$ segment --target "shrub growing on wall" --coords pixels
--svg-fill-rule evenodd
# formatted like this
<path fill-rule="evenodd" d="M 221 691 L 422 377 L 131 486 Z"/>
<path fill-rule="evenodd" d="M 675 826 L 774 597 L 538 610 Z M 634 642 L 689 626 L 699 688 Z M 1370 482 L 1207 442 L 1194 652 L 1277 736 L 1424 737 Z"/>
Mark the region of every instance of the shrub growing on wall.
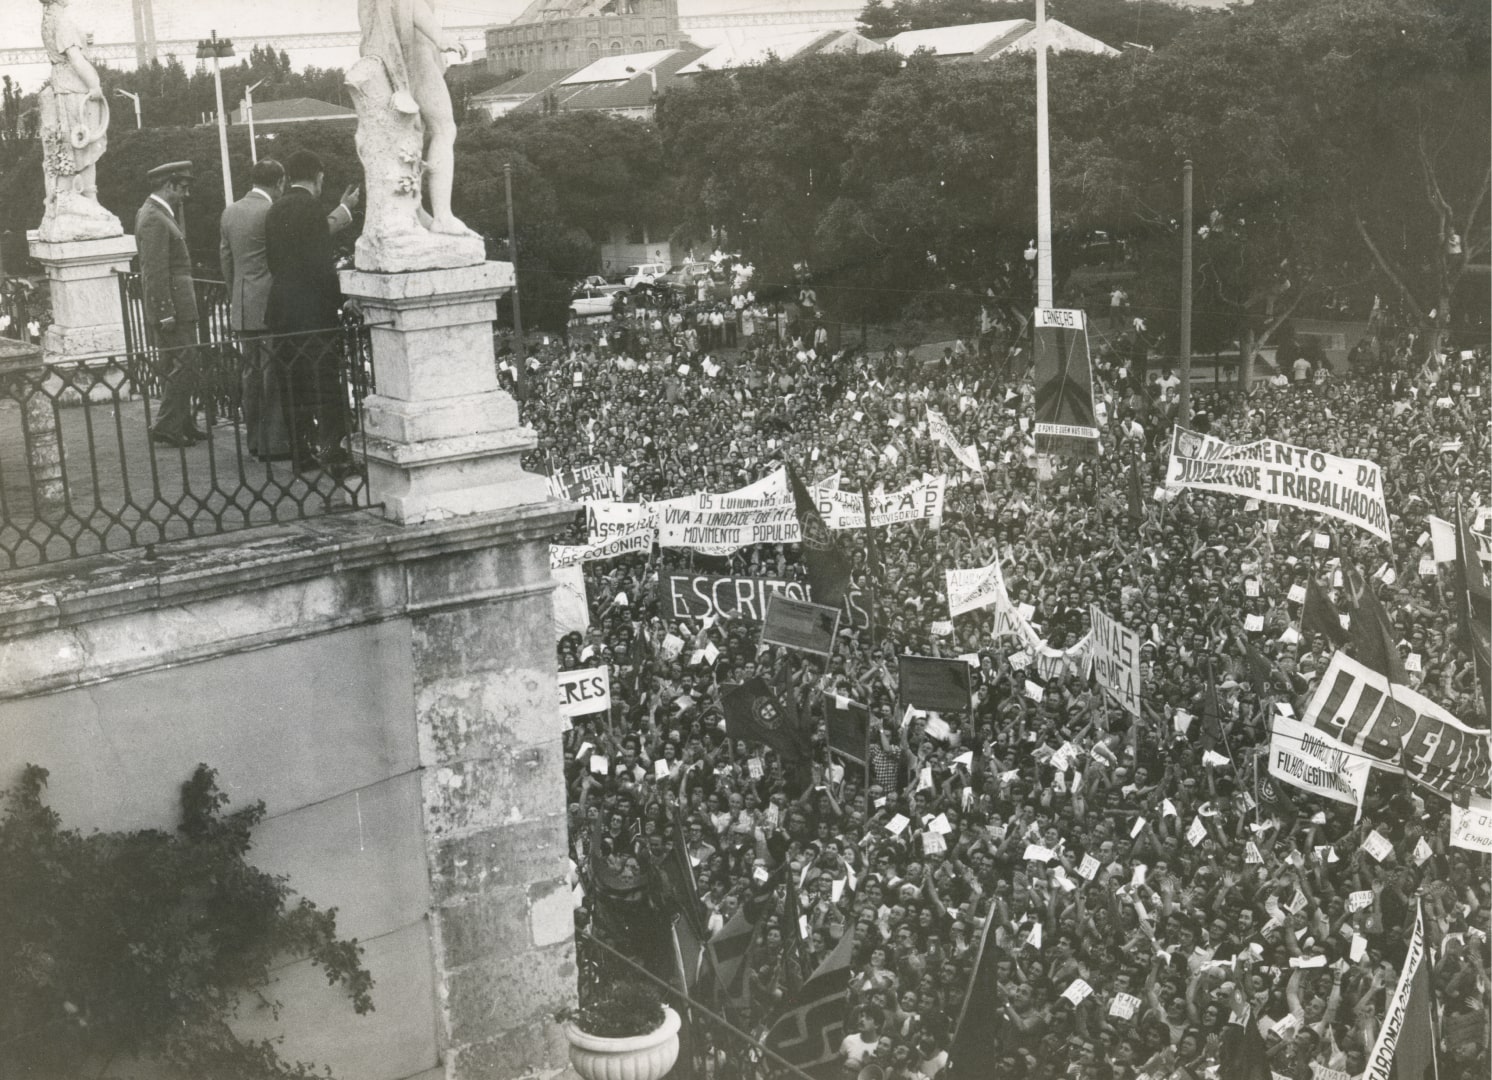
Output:
<path fill-rule="evenodd" d="M 295 895 L 284 877 L 267 874 L 246 862 L 251 830 L 265 815 L 262 801 L 228 813 L 213 770 L 201 764 L 181 790 L 181 822 L 175 834 L 154 830 L 83 834 L 65 827 L 43 799 L 48 770 L 28 764 L 18 786 L 4 793 L 0 829 L 0 978 L 0 1054 L 15 1075 L 73 1077 L 85 1063 L 95 1075 L 111 1058 L 137 1056 L 215 1080 L 310 1076 L 311 1065 L 282 1061 L 273 1042 L 239 1040 L 228 1024 L 242 995 L 260 993 L 269 984 L 271 964 L 288 956 L 307 956 L 347 992 L 357 1014 L 372 1011 L 372 977 L 360 964 L 363 949 L 336 936 L 335 909 L 323 910 Z"/>

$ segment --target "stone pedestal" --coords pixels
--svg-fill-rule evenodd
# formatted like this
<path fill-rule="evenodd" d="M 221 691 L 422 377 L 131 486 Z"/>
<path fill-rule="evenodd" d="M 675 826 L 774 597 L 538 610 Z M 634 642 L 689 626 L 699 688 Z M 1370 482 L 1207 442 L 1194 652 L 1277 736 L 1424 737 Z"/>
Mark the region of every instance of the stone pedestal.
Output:
<path fill-rule="evenodd" d="M 36 503 L 35 512 L 45 520 L 55 516 L 63 505 L 64 490 L 56 415 L 50 398 L 46 394 L 25 392 L 38 378 L 38 372 L 44 365 L 42 350 L 35 345 L 0 337 L 0 399 L 13 398 L 20 402 L 23 437 L 30 474 L 30 487 Z"/>
<path fill-rule="evenodd" d="M 488 262 L 472 266 L 401 273 L 341 271 L 343 292 L 360 303 L 370 324 L 377 390 L 363 404 L 364 454 L 373 499 L 383 503 L 386 515 L 399 523 L 412 524 L 545 502 L 548 498 L 544 478 L 521 470 L 520 455 L 537 444 L 533 431 L 519 426 L 516 403 L 498 385 L 492 337 L 496 300 L 514 285 L 512 264 Z"/>
<path fill-rule="evenodd" d="M 110 238 L 53 242 L 43 241 L 35 230 L 27 234 L 31 256 L 44 266 L 49 280 L 53 322 L 44 333 L 42 345 L 48 362 L 91 355 L 124 352 L 124 318 L 116 272 L 128 270 L 137 250 L 134 236 L 123 235 Z"/>

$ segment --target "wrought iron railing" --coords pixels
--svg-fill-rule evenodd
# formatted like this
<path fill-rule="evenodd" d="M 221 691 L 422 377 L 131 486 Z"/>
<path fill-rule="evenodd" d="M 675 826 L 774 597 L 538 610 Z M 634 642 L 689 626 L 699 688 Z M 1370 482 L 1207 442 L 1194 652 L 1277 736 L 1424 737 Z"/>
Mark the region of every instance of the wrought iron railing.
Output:
<path fill-rule="evenodd" d="M 348 325 L 336 330 L 238 341 L 227 338 L 175 349 L 132 348 L 121 354 L 15 364 L 0 369 L 0 571 L 369 506 L 367 482 L 359 467 L 361 402 L 372 386 L 371 353 L 366 326 Z M 166 432 L 160 428 L 162 395 L 173 389 L 188 402 L 186 421 Z"/>

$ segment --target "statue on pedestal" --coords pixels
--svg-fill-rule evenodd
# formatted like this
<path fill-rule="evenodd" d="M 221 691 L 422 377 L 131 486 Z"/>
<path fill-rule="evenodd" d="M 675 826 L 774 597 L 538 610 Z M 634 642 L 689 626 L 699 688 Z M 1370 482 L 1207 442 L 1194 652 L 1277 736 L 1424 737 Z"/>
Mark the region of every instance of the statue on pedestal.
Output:
<path fill-rule="evenodd" d="M 66 0 L 44 0 L 41 37 L 51 65 L 51 76 L 38 94 L 46 198 L 44 216 L 38 231 L 41 241 L 60 242 L 123 236 L 121 221 L 97 202 L 94 167 L 106 149 L 110 111 L 96 71 L 89 58 L 87 37 L 68 16 Z"/>
<path fill-rule="evenodd" d="M 465 58 L 466 48 L 446 34 L 428 0 L 359 0 L 360 58 L 346 78 L 359 116 L 356 144 L 365 174 L 367 198 L 365 225 L 355 251 L 355 266 L 367 271 L 404 271 L 465 266 L 485 261 L 484 242 L 451 213 L 456 125 L 444 76 L 443 52 L 455 51 Z M 430 198 L 429 213 L 421 206 L 421 197 L 427 175 Z"/>

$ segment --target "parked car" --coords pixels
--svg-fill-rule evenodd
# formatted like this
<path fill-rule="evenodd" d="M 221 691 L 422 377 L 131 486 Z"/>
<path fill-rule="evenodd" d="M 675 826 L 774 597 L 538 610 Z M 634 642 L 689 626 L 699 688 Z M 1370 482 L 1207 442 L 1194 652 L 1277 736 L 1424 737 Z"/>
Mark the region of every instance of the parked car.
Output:
<path fill-rule="evenodd" d="M 713 276 L 714 266 L 708 262 L 686 262 L 664 276 L 661 283 L 665 284 L 673 291 L 691 297 L 695 294 L 701 281 L 707 283 L 713 293 L 716 282 Z"/>
<path fill-rule="evenodd" d="M 584 286 L 573 298 L 570 305 L 571 318 L 589 318 L 599 316 L 609 316 L 612 312 L 618 289 L 613 286 L 600 287 Z"/>
<path fill-rule="evenodd" d="M 665 264 L 656 262 L 636 264 L 627 267 L 622 276 L 622 284 L 628 288 L 633 288 L 640 284 L 652 284 L 668 272 L 668 268 Z"/>

